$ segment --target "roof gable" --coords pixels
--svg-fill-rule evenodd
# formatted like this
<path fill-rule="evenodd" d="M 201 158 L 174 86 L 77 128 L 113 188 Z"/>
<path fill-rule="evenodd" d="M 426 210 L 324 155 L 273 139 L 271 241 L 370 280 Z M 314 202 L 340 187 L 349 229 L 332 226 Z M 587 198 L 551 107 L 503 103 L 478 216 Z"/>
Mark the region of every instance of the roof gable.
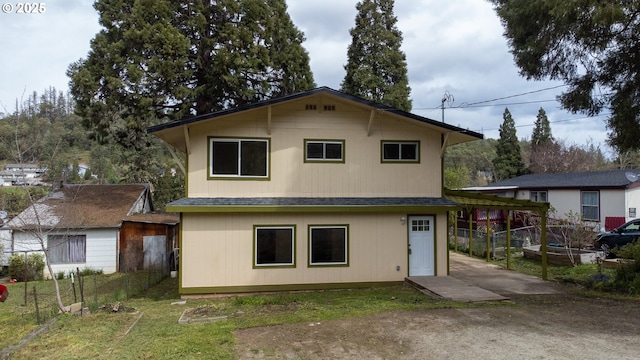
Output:
<path fill-rule="evenodd" d="M 89 228 L 118 227 L 124 218 L 135 213 L 151 211 L 152 209 L 148 184 L 128 184 L 126 185 L 67 185 L 54 191 L 45 197 L 39 200 L 9 221 L 7 225 L 13 229 L 32 229 L 40 227 L 44 229 L 59 228 L 69 229 L 74 228 Z"/>
<path fill-rule="evenodd" d="M 184 138 L 185 127 L 199 123 L 247 111 L 274 106 L 318 96 L 333 97 L 352 105 L 383 112 L 407 121 L 412 121 L 423 124 L 437 131 L 448 135 L 448 145 L 484 138 L 483 135 L 469 130 L 417 115 L 340 92 L 327 87 L 321 87 L 315 89 L 234 108 L 201 115 L 159 125 L 148 128 L 148 133 L 154 134 L 180 150 L 185 151 Z"/>

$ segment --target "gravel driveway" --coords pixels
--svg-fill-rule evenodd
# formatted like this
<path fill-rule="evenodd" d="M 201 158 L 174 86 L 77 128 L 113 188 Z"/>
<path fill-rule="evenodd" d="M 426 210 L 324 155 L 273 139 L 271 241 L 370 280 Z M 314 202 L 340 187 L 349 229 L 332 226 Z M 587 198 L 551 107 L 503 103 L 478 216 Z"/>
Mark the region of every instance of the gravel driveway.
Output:
<path fill-rule="evenodd" d="M 616 300 L 580 296 L 568 289 L 553 295 L 512 295 L 512 301 L 498 306 L 388 313 L 319 323 L 309 323 L 247 329 L 237 332 L 236 358 L 243 359 L 475 359 L 640 359 L 640 301 Z"/>

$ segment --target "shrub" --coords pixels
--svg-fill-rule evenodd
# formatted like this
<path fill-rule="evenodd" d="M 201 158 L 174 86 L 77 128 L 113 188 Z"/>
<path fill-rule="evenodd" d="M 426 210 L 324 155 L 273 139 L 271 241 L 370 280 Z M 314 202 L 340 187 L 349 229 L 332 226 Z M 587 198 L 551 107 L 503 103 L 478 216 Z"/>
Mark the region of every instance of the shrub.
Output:
<path fill-rule="evenodd" d="M 24 255 L 16 254 L 12 255 L 9 259 L 9 267 L 8 272 L 10 277 L 14 278 L 20 281 L 32 280 L 42 280 L 44 267 L 45 266 L 43 254 L 35 253 L 27 255 L 26 273 L 25 270 L 25 259 Z"/>
<path fill-rule="evenodd" d="M 636 294 L 640 293 L 640 240 L 626 245 L 617 251 L 616 254 L 620 257 L 633 260 L 633 262 L 626 263 L 619 265 L 616 271 L 614 282 L 615 282 L 616 287 L 632 294 Z"/>
<path fill-rule="evenodd" d="M 97 275 L 101 275 L 103 274 L 103 270 L 101 269 L 94 269 L 90 267 L 86 267 L 81 270 L 79 275 L 82 276 Z"/>

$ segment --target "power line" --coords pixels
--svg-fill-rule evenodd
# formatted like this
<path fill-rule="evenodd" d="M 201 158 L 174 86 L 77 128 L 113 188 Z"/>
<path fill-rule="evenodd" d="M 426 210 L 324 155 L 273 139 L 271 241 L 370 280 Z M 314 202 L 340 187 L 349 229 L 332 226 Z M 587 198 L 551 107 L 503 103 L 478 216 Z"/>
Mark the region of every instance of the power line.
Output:
<path fill-rule="evenodd" d="M 553 121 L 549 121 L 550 124 L 566 122 L 569 122 L 577 120 L 592 119 L 598 117 L 607 116 L 612 114 L 610 113 L 606 113 L 604 114 L 600 114 L 592 116 L 587 116 L 576 118 L 557 120 Z M 535 123 L 531 123 L 527 124 L 523 124 L 514 126 L 517 128 L 524 127 L 528 127 L 535 126 Z M 499 130 L 499 128 L 487 129 L 483 128 L 482 131 L 487 131 Z M 481 130 L 471 130 L 477 132 L 481 131 Z"/>
<path fill-rule="evenodd" d="M 524 102 L 508 103 L 495 104 L 491 105 L 471 105 L 464 107 L 467 108 L 477 108 L 486 107 L 505 106 L 518 105 L 531 104 L 549 102 L 557 102 L 557 100 L 555 99 L 552 99 L 548 100 L 528 101 Z M 457 108 L 462 108 L 460 107 L 454 107 Z"/>
<path fill-rule="evenodd" d="M 495 101 L 507 99 L 522 96 L 545 91 L 551 90 L 567 86 L 563 84 L 564 85 L 559 85 L 531 91 L 487 100 L 471 103 L 463 103 L 457 106 L 452 106 L 451 101 L 449 101 L 449 107 L 445 108 L 456 108 L 479 107 L 483 107 L 475 105 L 483 104 Z M 516 105 L 532 103 L 558 101 L 554 99 L 555 100 L 547 100 L 524 102 L 514 103 L 500 104 L 488 105 L 484 105 L 484 107 L 497 106 Z M 443 108 L 443 103 L 437 106 L 432 108 L 414 108 L 414 110 L 434 110 Z M 445 92 L 445 98 L 449 92 Z M 453 97 L 451 94 L 451 100 Z"/>
<path fill-rule="evenodd" d="M 487 100 L 482 101 L 468 104 L 465 106 L 465 103 L 462 103 L 459 107 L 467 107 L 475 105 L 501 100 L 517 97 L 531 94 L 545 91 L 567 86 L 567 85 L 562 84 L 564 85 L 559 85 L 552 87 L 545 88 L 537 90 L 527 92 L 498 98 Z"/>

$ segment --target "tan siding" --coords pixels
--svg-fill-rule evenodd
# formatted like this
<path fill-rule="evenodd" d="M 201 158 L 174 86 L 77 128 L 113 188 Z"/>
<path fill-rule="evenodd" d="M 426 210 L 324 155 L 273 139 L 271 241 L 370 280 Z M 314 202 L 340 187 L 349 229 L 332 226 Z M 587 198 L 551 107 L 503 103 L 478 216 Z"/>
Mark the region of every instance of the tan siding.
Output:
<path fill-rule="evenodd" d="M 436 232 L 435 236 L 436 246 L 436 263 L 435 276 L 448 276 L 448 265 L 447 258 L 448 260 L 447 225 L 447 214 L 438 214 L 436 217 Z"/>
<path fill-rule="evenodd" d="M 183 219 L 184 236 L 181 250 L 188 262 L 182 263 L 182 286 L 186 288 L 195 287 L 210 287 L 297 284 L 319 284 L 324 283 L 402 281 L 407 273 L 407 227 L 400 222 L 401 214 L 387 214 L 367 215 L 363 214 L 329 215 L 318 215 L 300 214 L 290 215 L 268 214 L 249 215 L 233 214 L 224 215 L 184 214 Z M 278 225 L 296 224 L 296 268 L 285 268 L 254 269 L 252 265 L 253 237 L 253 225 Z M 308 267 L 308 224 L 319 225 L 349 225 L 349 267 L 328 267 L 314 268 Z M 396 266 L 400 266 L 400 271 L 396 271 Z"/>
<path fill-rule="evenodd" d="M 335 112 L 308 111 L 291 111 L 304 106 L 304 102 L 273 108 L 271 132 L 268 134 L 266 110 L 262 109 L 198 124 L 190 128 L 191 154 L 189 160 L 189 197 L 234 196 L 306 196 L 314 197 L 319 196 L 345 197 L 350 196 L 440 196 L 441 189 L 440 162 L 440 134 L 429 130 L 423 126 L 400 120 L 387 113 L 377 113 L 369 137 L 367 133 L 370 112 L 357 107 L 338 104 Z M 263 137 L 270 138 L 271 153 L 270 180 L 207 180 L 207 136 L 242 137 Z M 323 139 L 345 139 L 345 164 L 330 164 L 304 163 L 304 138 Z M 421 164 L 381 164 L 380 159 L 380 140 L 420 140 Z"/>

